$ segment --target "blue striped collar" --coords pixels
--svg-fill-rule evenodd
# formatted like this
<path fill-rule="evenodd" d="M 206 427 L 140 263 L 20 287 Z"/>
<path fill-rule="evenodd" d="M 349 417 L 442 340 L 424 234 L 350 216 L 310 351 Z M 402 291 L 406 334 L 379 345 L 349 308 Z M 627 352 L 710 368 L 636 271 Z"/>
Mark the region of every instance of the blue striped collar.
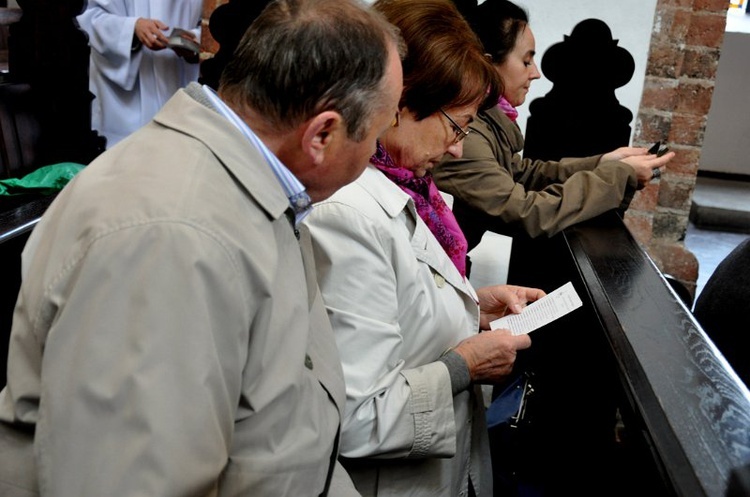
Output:
<path fill-rule="evenodd" d="M 295 214 L 295 223 L 300 223 L 310 212 L 313 206 L 311 198 L 306 192 L 304 186 L 294 175 L 266 146 L 260 139 L 238 115 L 222 101 L 211 87 L 203 85 L 204 92 L 219 113 L 231 122 L 257 149 L 263 156 L 276 177 L 289 200 L 291 208 Z"/>

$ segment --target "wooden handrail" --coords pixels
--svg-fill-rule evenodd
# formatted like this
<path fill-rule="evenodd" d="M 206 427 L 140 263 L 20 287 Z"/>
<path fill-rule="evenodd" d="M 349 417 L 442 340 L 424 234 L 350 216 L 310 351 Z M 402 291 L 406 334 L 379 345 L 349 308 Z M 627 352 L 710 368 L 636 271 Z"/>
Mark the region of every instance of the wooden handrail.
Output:
<path fill-rule="evenodd" d="M 43 213 L 54 199 L 56 195 L 40 196 L 32 196 L 34 199 L 28 199 L 29 195 L 19 197 L 25 200 L 10 208 L 6 208 L 6 204 L 10 203 L 15 197 L 8 197 L 0 199 L 0 244 L 24 233 L 30 232 L 40 219 Z"/>
<path fill-rule="evenodd" d="M 588 294 L 584 300 L 591 302 L 616 359 L 621 383 L 635 416 L 642 421 L 647 442 L 653 449 L 654 460 L 678 496 L 726 496 L 730 475 L 750 463 L 750 393 L 732 369 L 655 265 L 633 238 L 618 215 L 612 212 L 568 229 L 563 234 Z"/>

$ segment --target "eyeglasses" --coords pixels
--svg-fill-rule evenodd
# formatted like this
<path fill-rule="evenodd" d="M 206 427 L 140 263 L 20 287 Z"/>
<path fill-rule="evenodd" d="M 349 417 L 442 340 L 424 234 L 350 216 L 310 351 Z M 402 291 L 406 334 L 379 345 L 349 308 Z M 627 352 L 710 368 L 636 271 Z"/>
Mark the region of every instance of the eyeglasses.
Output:
<path fill-rule="evenodd" d="M 455 138 L 454 139 L 453 144 L 457 144 L 469 135 L 470 131 L 463 128 L 452 118 L 442 109 L 439 111 L 447 118 L 451 125 L 455 134 Z"/>

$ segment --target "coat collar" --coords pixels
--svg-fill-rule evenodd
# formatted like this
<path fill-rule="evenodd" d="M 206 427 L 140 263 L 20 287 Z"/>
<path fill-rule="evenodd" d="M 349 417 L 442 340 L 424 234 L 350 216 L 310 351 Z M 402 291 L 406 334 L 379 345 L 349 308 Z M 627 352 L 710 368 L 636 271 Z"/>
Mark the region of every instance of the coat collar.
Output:
<path fill-rule="evenodd" d="M 524 146 L 524 140 L 523 135 L 518 125 L 509 119 L 499 107 L 496 106 L 480 113 L 477 122 L 483 122 L 489 127 L 493 129 L 496 134 L 501 134 L 506 136 L 509 144 L 513 153 L 520 153 Z"/>
<path fill-rule="evenodd" d="M 213 152 L 223 166 L 258 203 L 273 220 L 280 218 L 290 206 L 288 199 L 262 154 L 233 126 L 223 117 L 212 108 L 199 85 L 192 83 L 187 87 L 180 90 L 169 100 L 154 118 L 156 123 L 193 137 L 201 142 Z"/>
<path fill-rule="evenodd" d="M 426 224 L 420 220 L 414 204 L 410 196 L 401 189 L 374 166 L 369 165 L 357 182 L 378 204 L 390 218 L 395 219 L 405 211 L 411 237 L 411 245 L 417 259 L 431 267 L 434 273 L 442 278 L 463 293 L 467 294 L 476 301 L 476 294 L 468 283 L 468 279 L 462 277 L 458 270 L 437 240 L 430 232 Z"/>

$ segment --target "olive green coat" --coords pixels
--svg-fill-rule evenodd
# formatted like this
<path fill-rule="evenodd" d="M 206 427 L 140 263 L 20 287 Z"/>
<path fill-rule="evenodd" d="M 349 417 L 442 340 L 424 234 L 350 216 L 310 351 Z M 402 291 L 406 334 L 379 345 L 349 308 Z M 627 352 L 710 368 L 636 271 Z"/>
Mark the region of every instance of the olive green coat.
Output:
<path fill-rule="evenodd" d="M 521 157 L 524 141 L 520 129 L 496 107 L 478 115 L 463 145 L 463 157 L 459 159 L 446 155 L 446 160 L 432 171 L 438 188 L 454 196 L 454 212 L 468 240 L 470 249 L 478 244 L 485 231 L 489 230 L 510 236 L 520 231 L 532 237 L 551 236 L 576 223 L 589 219 L 612 209 L 626 210 L 638 186 L 635 170 L 625 163 L 618 161 L 599 162 L 601 156 L 582 158 L 565 158 L 560 161 L 538 161 Z"/>

